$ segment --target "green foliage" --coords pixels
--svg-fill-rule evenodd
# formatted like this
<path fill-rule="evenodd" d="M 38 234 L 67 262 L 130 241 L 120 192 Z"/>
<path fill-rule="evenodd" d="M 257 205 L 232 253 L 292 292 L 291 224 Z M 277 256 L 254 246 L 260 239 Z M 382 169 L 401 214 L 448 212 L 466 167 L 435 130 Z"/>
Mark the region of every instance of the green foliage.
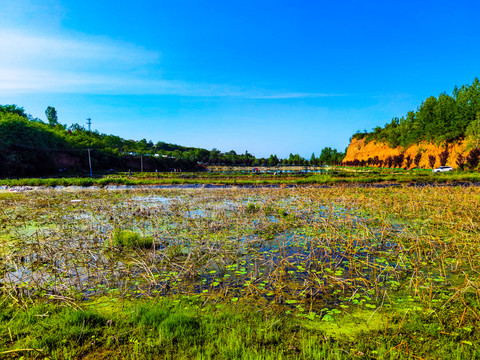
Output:
<path fill-rule="evenodd" d="M 48 106 L 45 112 L 46 116 L 50 126 L 54 126 L 58 125 L 58 118 L 56 110 L 54 107 Z"/>
<path fill-rule="evenodd" d="M 346 154 L 339 152 L 335 149 L 333 149 L 329 147 L 324 147 L 326 148 L 322 149 L 321 154 L 319 158 L 319 162 L 322 164 L 328 164 L 330 165 L 337 164 L 341 163 Z"/>
<path fill-rule="evenodd" d="M 111 244 L 116 247 L 141 248 L 152 248 L 154 240 L 150 237 L 143 237 L 137 233 L 129 230 L 117 230 L 113 232 Z"/>
<path fill-rule="evenodd" d="M 77 124 L 72 125 L 69 129 L 59 123 L 55 109 L 50 106 L 46 113 L 49 118 L 49 124 L 44 123 L 25 114 L 24 110 L 14 105 L 0 106 L 0 170 L 0 177 L 20 177 L 41 176 L 54 174 L 63 175 L 65 170 L 75 174 L 87 172 L 89 167 L 87 149 L 91 149 L 91 158 L 94 171 L 104 171 L 114 168 L 125 171 L 129 169 L 140 170 L 140 161 L 128 154 L 141 154 L 145 157 L 143 161 L 145 170 L 153 171 L 157 169 L 163 171 L 173 168 L 192 169 L 196 166 L 191 160 L 154 157 L 149 149 L 150 143 L 143 141 L 137 142 L 126 140 L 116 136 L 87 131 Z"/>
<path fill-rule="evenodd" d="M 53 160 L 53 151 L 63 149 L 67 146 L 63 139 L 56 136 L 55 131 L 42 123 L 29 121 L 25 116 L 19 115 L 17 111 L 0 113 L 0 132 L 2 135 L 0 138 L 0 173 L 4 176 L 23 176 L 42 175 L 52 171 L 54 167 Z"/>
<path fill-rule="evenodd" d="M 383 127 L 377 127 L 371 132 L 356 133 L 353 137 L 358 139 L 365 138 L 367 142 L 372 141 L 380 141 L 388 143 L 392 147 L 400 146 L 405 147 L 425 140 L 434 143 L 449 142 L 463 138 L 468 135 L 473 136 L 477 142 L 479 132 L 476 120 L 477 115 L 480 111 L 480 80 L 476 77 L 471 85 L 464 85 L 459 88 L 455 88 L 452 95 L 442 93 L 437 98 L 433 96 L 428 98 L 414 111 L 409 111 L 405 117 L 393 119 Z"/>
<path fill-rule="evenodd" d="M 469 139 L 472 147 L 478 148 L 480 144 L 480 110 L 476 115 L 475 120 L 471 121 L 466 130 L 466 135 Z"/>
<path fill-rule="evenodd" d="M 7 114 L 5 113 L 15 114 L 19 115 L 19 116 L 27 118 L 27 114 L 25 113 L 24 109 L 13 104 L 14 105 L 0 105 L 0 114 Z"/>
<path fill-rule="evenodd" d="M 242 154 L 238 154 L 233 150 L 223 153 L 217 149 L 208 150 L 200 148 L 188 147 L 162 142 L 154 143 L 145 139 L 137 141 L 125 139 L 118 136 L 91 131 L 78 124 L 73 124 L 68 128 L 60 123 L 55 108 L 50 106 L 46 109 L 47 124 L 26 114 L 23 108 L 12 105 L 0 105 L 0 131 L 2 135 L 0 142 L 0 177 L 18 177 L 41 176 L 55 174 L 64 176 L 64 170 L 76 174 L 80 173 L 86 175 L 89 171 L 87 149 L 91 149 L 91 159 L 94 173 L 114 169 L 118 171 L 141 171 L 141 162 L 137 159 L 142 156 L 143 169 L 147 171 L 169 171 L 173 169 L 191 170 L 197 168 L 197 162 L 213 164 L 253 166 L 276 166 L 280 164 L 301 166 L 340 163 L 345 154 L 329 148 L 323 149 L 320 157 L 316 158 L 313 153 L 309 161 L 298 154 L 290 154 L 287 159 L 279 159 L 274 153 L 267 158 L 257 158 L 246 151 Z"/>

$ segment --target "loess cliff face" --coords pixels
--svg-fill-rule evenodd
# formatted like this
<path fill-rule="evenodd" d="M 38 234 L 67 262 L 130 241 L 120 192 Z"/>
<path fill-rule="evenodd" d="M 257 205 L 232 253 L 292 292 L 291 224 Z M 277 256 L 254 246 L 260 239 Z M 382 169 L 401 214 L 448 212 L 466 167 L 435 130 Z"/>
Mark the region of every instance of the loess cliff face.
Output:
<path fill-rule="evenodd" d="M 403 153 L 405 157 L 410 156 L 413 160 L 420 151 L 422 157 L 419 166 L 422 168 L 431 168 L 429 161 L 429 154 L 436 157 L 435 167 L 440 166 L 439 156 L 446 148 L 450 154 L 445 165 L 457 168 L 456 162 L 458 155 L 461 154 L 466 157 L 468 153 L 466 141 L 461 140 L 453 143 L 436 145 L 431 143 L 423 142 L 404 148 L 403 147 L 391 148 L 388 144 L 380 142 L 372 141 L 365 143 L 365 139 L 357 139 L 353 138 L 347 150 L 346 156 L 343 162 L 347 162 L 357 160 L 361 161 L 378 156 L 378 160 L 384 160 L 390 156 L 396 156 Z M 411 168 L 417 166 L 412 163 Z M 403 167 L 406 166 L 404 160 Z"/>

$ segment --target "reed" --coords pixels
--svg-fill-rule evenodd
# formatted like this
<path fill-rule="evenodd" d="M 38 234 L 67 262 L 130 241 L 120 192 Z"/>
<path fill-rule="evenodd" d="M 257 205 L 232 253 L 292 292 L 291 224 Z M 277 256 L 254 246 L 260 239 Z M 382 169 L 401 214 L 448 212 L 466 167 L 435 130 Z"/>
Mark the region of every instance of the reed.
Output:
<path fill-rule="evenodd" d="M 341 186 L 320 189 L 312 186 L 297 188 L 237 188 L 215 189 L 47 190 L 1 195 L 0 270 L 2 314 L 0 318 L 0 354 L 11 356 L 77 357 L 104 352 L 117 355 L 130 350 L 139 357 L 162 356 L 182 357 L 182 344 L 193 344 L 188 357 L 307 357 L 322 354 L 333 358 L 352 357 L 394 358 L 425 357 L 443 352 L 449 356 L 464 358 L 478 354 L 476 323 L 480 319 L 479 286 L 480 245 L 478 241 L 480 188 L 472 187 L 401 187 L 372 188 Z M 242 311 L 237 324 L 227 331 L 213 318 L 230 316 L 239 309 L 251 309 L 252 315 Z M 228 348 L 221 351 L 214 346 L 218 333 L 230 338 Z M 109 330 L 123 327 L 132 331 L 120 339 Z M 38 327 L 47 327 L 52 340 L 41 340 Z M 56 326 L 67 328 L 56 337 L 50 334 Z M 437 349 L 424 344 L 427 340 L 440 345 Z M 61 345 L 76 338 L 80 339 L 72 346 Z M 331 354 L 338 345 L 346 352 Z M 107 317 L 102 311 L 103 306 L 112 310 Z M 261 328 L 251 338 L 254 325 Z M 259 344 L 268 344 L 266 353 Z M 143 346 L 134 339 L 149 343 Z M 102 340 L 86 341 L 88 337 Z"/>

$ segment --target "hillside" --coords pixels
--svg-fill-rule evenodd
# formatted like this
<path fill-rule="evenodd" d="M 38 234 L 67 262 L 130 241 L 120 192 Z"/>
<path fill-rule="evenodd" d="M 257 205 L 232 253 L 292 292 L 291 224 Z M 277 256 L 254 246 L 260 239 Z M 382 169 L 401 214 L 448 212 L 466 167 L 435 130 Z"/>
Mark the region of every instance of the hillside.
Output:
<path fill-rule="evenodd" d="M 156 143 L 142 139 L 138 141 L 125 139 L 118 136 L 87 130 L 78 124 L 73 124 L 68 127 L 60 123 L 55 108 L 49 106 L 46 111 L 47 123 L 26 113 L 22 108 L 15 105 L 0 105 L 0 178 L 13 177 L 30 177 L 58 175 L 62 176 L 66 174 L 75 176 L 89 174 L 91 161 L 94 173 L 102 173 L 114 171 L 156 171 L 169 171 L 173 169 L 194 170 L 202 170 L 206 164 L 249 166 L 275 166 L 279 165 L 298 166 L 330 164 L 339 164 L 344 157 L 343 153 L 329 147 L 323 148 L 318 158 L 313 153 L 309 161 L 298 154 L 290 154 L 288 158 L 281 159 L 272 154 L 267 158 L 257 158 L 248 152 L 238 154 L 232 150 L 224 153 L 217 149 L 207 150 L 202 148 L 188 147 L 167 143 L 160 141 Z"/>
<path fill-rule="evenodd" d="M 0 106 L 0 177 L 22 177 L 54 175 L 84 175 L 90 173 L 90 162 L 95 173 L 113 171 L 140 171 L 143 167 L 143 171 L 167 171 L 173 168 L 192 170 L 197 168 L 196 162 L 188 160 L 148 156 L 140 158 L 131 154 L 141 153 L 148 155 L 143 149 L 143 143 L 123 139 L 117 136 L 102 134 L 85 130 L 76 124 L 67 129 L 65 125 L 60 124 L 54 119 L 48 125 L 24 113 L 23 109 L 12 105 Z"/>
<path fill-rule="evenodd" d="M 353 135 L 345 156 L 343 163 L 349 165 L 367 165 L 393 167 L 415 167 L 430 168 L 442 165 L 463 168 L 465 163 L 469 168 L 476 167 L 475 158 L 479 156 L 480 151 L 474 150 L 479 146 L 480 134 L 480 82 L 477 77 L 471 85 L 464 85 L 460 88 L 455 87 L 451 95 L 443 93 L 436 97 L 429 97 L 415 111 L 411 111 L 401 118 L 395 118 L 383 127 L 377 127 L 371 132 L 358 133 Z"/>

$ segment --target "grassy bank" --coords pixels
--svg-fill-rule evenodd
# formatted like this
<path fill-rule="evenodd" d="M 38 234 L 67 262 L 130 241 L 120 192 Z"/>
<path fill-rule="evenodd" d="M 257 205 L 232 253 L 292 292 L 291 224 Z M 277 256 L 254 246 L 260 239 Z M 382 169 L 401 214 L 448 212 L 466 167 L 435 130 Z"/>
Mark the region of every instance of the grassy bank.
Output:
<path fill-rule="evenodd" d="M 199 296 L 185 296 L 171 299 L 129 300 L 106 298 L 93 302 L 73 306 L 61 301 L 32 302 L 12 305 L 5 297 L 1 305 L 0 330 L 0 354 L 1 358 L 102 359 L 125 358 L 135 359 L 182 358 L 256 359 L 260 358 L 269 359 L 295 358 L 300 359 L 350 359 L 354 358 L 393 359 L 427 358 L 434 359 L 475 359 L 480 356 L 478 345 L 480 339 L 471 313 L 463 313 L 462 325 L 455 325 L 459 320 L 452 312 L 452 307 L 421 309 L 411 300 L 406 299 L 405 303 L 392 309 L 389 302 L 383 304 L 384 309 L 359 310 L 350 314 L 345 313 L 336 315 L 334 320 L 328 322 L 282 314 L 268 309 L 260 309 L 247 303 L 226 304 L 217 300 L 209 302 Z"/>

